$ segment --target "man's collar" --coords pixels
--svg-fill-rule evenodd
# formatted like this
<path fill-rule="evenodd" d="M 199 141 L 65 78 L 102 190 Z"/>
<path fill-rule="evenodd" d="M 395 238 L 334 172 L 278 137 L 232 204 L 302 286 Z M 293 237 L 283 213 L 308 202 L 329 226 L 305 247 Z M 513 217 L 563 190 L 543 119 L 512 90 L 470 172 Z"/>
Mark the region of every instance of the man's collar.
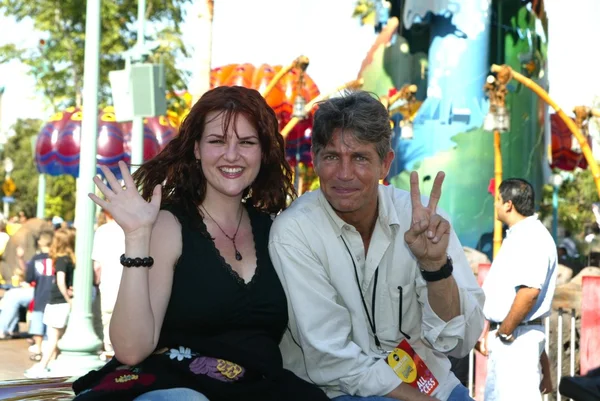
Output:
<path fill-rule="evenodd" d="M 391 226 L 400 227 L 400 221 L 398 217 L 396 208 L 394 207 L 393 196 L 389 196 L 386 192 L 390 190 L 383 185 L 379 185 L 378 190 L 378 220 L 382 227 L 393 227 Z M 352 227 L 352 226 L 339 217 L 325 197 L 321 189 L 319 189 L 318 198 L 321 205 L 326 211 L 334 223 L 334 227 L 336 228 L 336 234 L 340 236 L 344 227 Z"/>
<path fill-rule="evenodd" d="M 513 233 L 518 230 L 520 230 L 520 227 L 524 227 L 532 222 L 538 221 L 538 214 L 533 214 L 533 215 L 526 217 L 515 224 L 510 228 L 507 231 L 507 236 Z"/>

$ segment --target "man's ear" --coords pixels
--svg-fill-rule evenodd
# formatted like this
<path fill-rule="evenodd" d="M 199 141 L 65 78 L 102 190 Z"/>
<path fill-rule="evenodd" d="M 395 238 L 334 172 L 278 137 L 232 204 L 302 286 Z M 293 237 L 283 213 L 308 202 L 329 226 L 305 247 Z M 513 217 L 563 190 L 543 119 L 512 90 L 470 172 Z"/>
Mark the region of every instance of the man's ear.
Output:
<path fill-rule="evenodd" d="M 380 179 L 381 180 L 385 179 L 388 176 L 390 168 L 395 156 L 394 152 L 391 149 L 385 156 L 382 162 L 382 166 L 383 166 L 381 174 Z"/>
<path fill-rule="evenodd" d="M 505 212 L 511 212 L 514 208 L 513 202 L 510 200 L 504 203 Z"/>
<path fill-rule="evenodd" d="M 314 170 L 318 177 L 318 160 L 317 156 L 314 151 L 314 149 L 311 145 L 311 157 L 313 161 L 313 168 Z"/>

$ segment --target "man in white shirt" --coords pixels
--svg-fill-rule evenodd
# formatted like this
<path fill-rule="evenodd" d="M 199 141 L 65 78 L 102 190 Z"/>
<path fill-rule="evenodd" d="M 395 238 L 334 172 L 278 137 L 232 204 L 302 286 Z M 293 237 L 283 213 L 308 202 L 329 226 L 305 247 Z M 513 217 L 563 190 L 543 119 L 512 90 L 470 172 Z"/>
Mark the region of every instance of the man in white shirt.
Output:
<path fill-rule="evenodd" d="M 486 297 L 484 312 L 490 323 L 490 331 L 478 348 L 489 355 L 485 395 L 485 401 L 541 400 L 541 392 L 551 391 L 552 384 L 550 380 L 548 359 L 544 351 L 545 341 L 543 319 L 550 314 L 557 276 L 557 252 L 553 238 L 534 213 L 534 190 L 527 181 L 520 179 L 507 179 L 500 185 L 495 204 L 499 220 L 508 226 L 507 235 L 498 254 L 495 258 L 483 286 Z M 541 369 L 545 369 L 543 382 Z"/>
<path fill-rule="evenodd" d="M 94 261 L 94 268 L 101 296 L 101 308 L 105 355 L 112 356 L 113 352 L 112 344 L 109 337 L 109 327 L 120 284 L 123 267 L 120 262 L 120 256 L 125 252 L 125 240 L 124 233 L 121 227 L 117 224 L 108 211 L 102 210 L 106 217 L 106 223 L 98 227 L 94 235 L 92 254 L 92 258 Z"/>
<path fill-rule="evenodd" d="M 321 387 L 335 401 L 396 399 L 406 401 L 443 400 L 471 400 L 466 389 L 452 373 L 447 355 L 461 357 L 469 353 L 483 330 L 483 293 L 477 284 L 456 235 L 437 207 L 444 175 L 440 172 L 434 182 L 430 199 L 421 198 L 417 173 L 411 174 L 411 193 L 380 185 L 379 181 L 387 176 L 394 154 L 390 146 L 391 131 L 387 109 L 367 92 L 355 92 L 322 103 L 315 115 L 312 137 L 313 158 L 322 188 L 302 196 L 276 219 L 271 231 L 269 248 L 272 260 L 287 293 L 290 323 L 281 344 L 284 366 L 299 376 Z M 397 347 L 410 350 L 390 353 Z M 410 346 L 419 357 L 411 356 Z M 420 356 L 426 367 L 417 362 Z"/>

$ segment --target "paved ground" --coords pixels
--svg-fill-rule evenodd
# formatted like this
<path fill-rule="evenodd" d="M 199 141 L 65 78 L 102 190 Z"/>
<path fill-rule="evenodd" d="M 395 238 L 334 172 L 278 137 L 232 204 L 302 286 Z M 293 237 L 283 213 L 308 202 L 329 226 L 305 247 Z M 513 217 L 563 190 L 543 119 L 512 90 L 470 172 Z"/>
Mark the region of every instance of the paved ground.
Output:
<path fill-rule="evenodd" d="M 8 340 L 0 341 L 0 381 L 12 379 L 24 379 L 23 372 L 27 369 L 35 363 L 29 360 L 29 354 L 27 349 L 29 345 L 25 339 L 17 339 L 13 340 Z"/>
<path fill-rule="evenodd" d="M 34 362 L 30 361 L 28 350 L 29 345 L 25 339 L 13 339 L 9 340 L 0 340 L 0 381 L 12 379 L 20 379 L 24 378 L 23 374 L 26 369 L 33 365 Z M 27 327 L 24 323 L 20 323 L 19 328 L 21 332 L 27 332 Z M 6 291 L 0 288 L 0 300 Z"/>

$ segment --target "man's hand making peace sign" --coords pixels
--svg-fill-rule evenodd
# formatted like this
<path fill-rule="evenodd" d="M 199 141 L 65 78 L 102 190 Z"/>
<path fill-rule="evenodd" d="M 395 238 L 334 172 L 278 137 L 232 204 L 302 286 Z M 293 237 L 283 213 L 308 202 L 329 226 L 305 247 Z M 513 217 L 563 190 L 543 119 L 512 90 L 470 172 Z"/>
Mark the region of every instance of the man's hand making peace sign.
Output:
<path fill-rule="evenodd" d="M 428 205 L 424 206 L 421 201 L 421 196 L 419 186 L 419 178 L 417 172 L 412 171 L 410 178 L 410 190 L 412 209 L 412 223 L 410 228 L 405 234 L 405 241 L 418 262 L 421 269 L 428 271 L 435 271 L 440 269 L 447 261 L 447 251 L 450 234 L 450 223 L 437 213 L 437 206 L 441 196 L 441 191 L 442 185 L 445 175 L 443 172 L 439 172 L 436 177 L 433 184 Z"/>

